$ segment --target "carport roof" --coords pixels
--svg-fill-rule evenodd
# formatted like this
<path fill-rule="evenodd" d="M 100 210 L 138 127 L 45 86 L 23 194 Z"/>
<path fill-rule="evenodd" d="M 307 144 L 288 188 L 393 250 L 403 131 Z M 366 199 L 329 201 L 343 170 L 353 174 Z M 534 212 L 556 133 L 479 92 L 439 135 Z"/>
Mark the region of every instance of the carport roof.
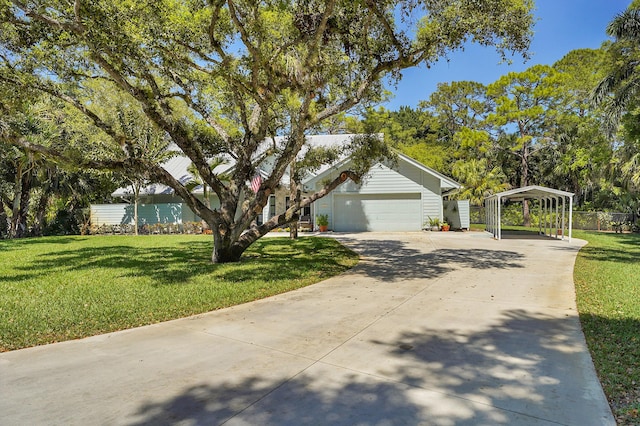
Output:
<path fill-rule="evenodd" d="M 565 214 L 565 196 L 569 202 L 568 221 L 567 223 L 569 242 L 571 242 L 572 230 L 572 203 L 574 194 L 566 191 L 534 185 L 501 192 L 485 198 L 486 216 L 486 230 L 494 235 L 499 241 L 502 235 L 501 214 L 501 205 L 504 200 L 523 201 L 529 199 L 536 199 L 540 200 L 541 218 L 539 224 L 541 235 L 544 221 L 544 234 L 547 235 L 547 227 L 549 227 L 548 236 L 552 236 L 551 228 L 555 229 L 555 238 L 561 235 L 564 240 Z M 553 215 L 552 204 L 555 198 L 555 227 L 546 209 Z M 558 209 L 560 197 L 562 200 L 562 219 L 560 222 Z"/>
<path fill-rule="evenodd" d="M 556 196 L 573 197 L 573 193 L 551 188 L 535 185 L 528 186 L 500 192 L 486 198 L 489 199 L 496 199 L 494 198 L 503 199 L 520 200 L 545 197 L 550 196 Z"/>

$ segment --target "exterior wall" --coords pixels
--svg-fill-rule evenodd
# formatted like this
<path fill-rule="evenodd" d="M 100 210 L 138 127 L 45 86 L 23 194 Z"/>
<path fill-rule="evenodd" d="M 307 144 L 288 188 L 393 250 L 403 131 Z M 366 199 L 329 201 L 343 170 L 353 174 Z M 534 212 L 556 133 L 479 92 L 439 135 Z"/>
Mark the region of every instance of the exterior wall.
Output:
<path fill-rule="evenodd" d="M 201 220 L 180 198 L 167 195 L 159 195 L 150 197 L 142 197 L 138 207 L 139 224 L 153 224 L 160 223 L 175 224 L 200 221 Z M 91 220 L 92 226 L 133 224 L 134 218 L 134 205 L 129 203 L 121 203 L 117 204 L 91 204 Z M 217 208 L 220 204 L 216 196 L 211 196 L 210 200 L 212 208 Z"/>
<path fill-rule="evenodd" d="M 445 210 L 444 215 L 453 229 L 469 229 L 470 225 L 470 213 L 469 200 L 451 200 L 444 202 L 444 208 Z"/>
<path fill-rule="evenodd" d="M 90 209 L 90 220 L 93 227 L 98 227 L 104 225 L 114 225 L 129 224 L 133 223 L 133 211 L 132 213 L 133 206 L 129 204 L 91 204 Z M 131 213 L 126 212 L 130 209 Z"/>
<path fill-rule="evenodd" d="M 134 204 L 95 204 L 91 206 L 91 222 L 92 226 L 97 227 L 104 225 L 114 225 L 133 224 L 134 220 Z M 160 204 L 138 204 L 138 217 L 140 225 L 145 224 L 167 223 L 174 224 L 182 223 L 183 204 L 179 203 L 164 203 Z"/>
<path fill-rule="evenodd" d="M 139 200 L 139 204 L 156 204 L 177 203 L 182 203 L 183 201 L 182 199 L 174 195 L 166 194 L 158 194 L 156 195 L 141 196 Z M 133 200 L 133 197 L 127 199 Z"/>
<path fill-rule="evenodd" d="M 329 217 L 329 226 L 331 230 L 335 225 L 334 216 L 335 212 L 336 198 L 351 194 L 406 194 L 409 199 L 413 198 L 419 193 L 422 205 L 420 221 L 423 225 L 430 217 L 443 218 L 443 209 L 440 188 L 440 179 L 400 159 L 396 169 L 383 164 L 376 164 L 359 185 L 349 180 L 340 186 L 327 196 L 315 202 L 315 215 L 326 213 Z M 332 171 L 327 178 L 328 180 L 337 178 L 339 171 Z M 319 189 L 323 186 L 321 182 L 317 182 L 315 190 Z"/>
<path fill-rule="evenodd" d="M 422 175 L 423 188 L 422 192 L 423 210 L 423 215 L 422 222 L 424 227 L 426 227 L 430 218 L 439 218 L 441 222 L 443 218 L 443 205 L 440 187 L 440 180 L 436 177 L 423 172 Z"/>
<path fill-rule="evenodd" d="M 196 215 L 187 204 L 182 202 L 182 199 L 176 197 L 180 203 L 183 203 L 182 219 L 183 223 L 190 222 L 198 222 L 202 219 Z M 220 204 L 219 200 L 215 194 L 209 196 L 209 199 L 211 208 L 219 208 Z M 204 199 L 202 195 L 197 196 L 202 200 Z"/>

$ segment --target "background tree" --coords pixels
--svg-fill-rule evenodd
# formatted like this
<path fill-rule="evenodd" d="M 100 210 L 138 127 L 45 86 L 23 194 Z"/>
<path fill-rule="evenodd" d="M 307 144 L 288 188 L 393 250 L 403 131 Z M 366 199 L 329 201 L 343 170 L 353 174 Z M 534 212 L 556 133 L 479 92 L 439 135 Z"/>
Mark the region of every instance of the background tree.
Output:
<path fill-rule="evenodd" d="M 487 93 L 496 103 L 495 109 L 486 119 L 503 133 L 514 133 L 513 145 L 507 147 L 512 154 L 518 157 L 520 164 L 518 171 L 519 180 L 518 185 L 523 187 L 530 185 L 532 168 L 532 156 L 548 143 L 553 132 L 557 100 L 559 94 L 557 73 L 552 67 L 543 65 L 536 65 L 522 72 L 511 72 L 488 86 Z M 523 203 L 524 226 L 530 226 L 529 206 L 526 199 Z M 501 141 L 509 141 L 504 137 Z"/>
<path fill-rule="evenodd" d="M 576 193 L 574 204 L 578 206 L 584 206 L 588 196 L 593 200 L 593 194 L 599 190 L 599 183 L 611 160 L 612 152 L 612 141 L 602 129 L 605 116 L 603 109 L 595 106 L 590 101 L 590 96 L 603 75 L 602 71 L 605 65 L 605 55 L 603 49 L 581 49 L 570 52 L 552 66 L 558 73 L 558 95 L 552 136 L 553 143 L 547 144 L 538 159 L 540 174 L 539 179 L 542 184 Z"/>
<path fill-rule="evenodd" d="M 331 192 L 343 180 L 337 179 L 306 199 L 260 225 L 254 221 L 289 166 L 305 144 L 305 133 L 336 115 L 381 99 L 383 78 L 398 78 L 401 69 L 424 63 L 428 65 L 469 40 L 485 45 L 495 45 L 504 56 L 506 50 L 524 52 L 529 46 L 532 0 L 452 0 L 370 1 L 332 0 L 307 2 L 218 0 L 207 3 L 166 0 L 151 2 L 139 0 L 82 2 L 13 0 L 0 3 L 1 80 L 19 87 L 32 87 L 70 103 L 89 118 L 122 149 L 110 159 L 83 159 L 84 166 L 124 171 L 129 169 L 152 180 L 168 184 L 214 232 L 213 262 L 237 261 L 248 246 L 273 228 L 296 220 L 300 209 Z M 88 81 L 104 80 L 139 104 L 148 119 L 188 156 L 220 200 L 220 208 L 210 209 L 160 166 L 130 155 L 136 143 L 108 122 L 83 95 Z M 347 144 L 345 154 L 356 150 L 354 168 L 341 174 L 357 181 L 372 163 L 386 155 L 385 147 L 371 138 Z M 208 167 L 208 158 L 218 155 L 230 156 L 236 162 L 228 182 L 221 181 Z M 247 184 L 266 155 L 274 157 L 273 169 L 255 194 L 248 191 Z M 266 148 L 262 141 L 277 134 L 286 136 L 281 143 Z M 23 139 L 16 140 L 24 148 L 52 153 Z"/>
<path fill-rule="evenodd" d="M 609 36 L 614 37 L 615 41 L 608 44 L 606 49 L 609 56 L 606 62 L 606 76 L 600 81 L 593 94 L 594 101 L 599 104 L 604 104 L 609 116 L 609 123 L 613 128 L 619 121 L 621 116 L 628 110 L 628 106 L 634 103 L 640 92 L 640 73 L 637 68 L 640 63 L 640 2 L 634 1 L 627 10 L 616 16 L 608 25 L 606 31 Z"/>
<path fill-rule="evenodd" d="M 492 111 L 492 105 L 486 93 L 486 87 L 480 83 L 468 81 L 459 81 L 448 83 L 438 83 L 436 91 L 432 93 L 427 101 L 420 102 L 420 108 L 429 111 L 437 118 L 439 132 L 438 137 L 439 142 L 447 147 L 447 152 L 452 164 L 461 158 L 477 158 L 486 154 L 492 145 L 489 132 L 491 128 L 486 122 L 487 115 Z"/>
<path fill-rule="evenodd" d="M 145 116 L 134 110 L 128 110 L 122 106 L 118 107 L 116 103 L 116 110 L 114 115 L 117 119 L 117 126 L 127 140 L 131 141 L 130 146 L 134 151 L 128 153 L 129 157 L 137 159 L 149 164 L 159 165 L 168 160 L 177 154 L 174 150 L 169 150 L 169 143 L 164 134 L 155 127 L 147 120 Z M 151 182 L 147 176 L 135 172 L 135 170 L 126 174 L 125 178 L 130 182 L 133 193 L 134 215 L 134 234 L 139 235 L 139 222 L 138 211 L 140 196 L 140 190 L 145 186 Z M 209 207 L 207 198 L 205 197 L 205 206 Z M 193 168 L 195 172 L 198 169 Z M 206 191 L 204 195 L 208 195 Z"/>
<path fill-rule="evenodd" d="M 438 129 L 438 142 L 444 159 L 444 166 L 438 171 L 455 176 L 465 188 L 456 196 L 460 197 L 464 194 L 470 197 L 471 202 L 476 205 L 482 204 L 483 197 L 502 190 L 510 185 L 497 181 L 503 175 L 499 164 L 495 162 L 495 142 L 491 133 L 492 126 L 487 123 L 487 117 L 493 106 L 486 93 L 486 87 L 480 83 L 468 81 L 455 82 L 438 84 L 436 91 L 430 95 L 429 99 L 420 103 L 422 109 L 433 114 L 436 129 Z"/>
<path fill-rule="evenodd" d="M 88 213 L 89 203 L 94 200 L 103 201 L 103 197 L 111 193 L 119 184 L 110 173 L 106 173 L 62 167 L 55 156 L 40 152 L 33 152 L 10 142 L 20 138 L 53 151 L 63 150 L 63 146 L 76 146 L 78 134 L 82 133 L 82 138 L 86 138 L 86 133 L 77 127 L 71 114 L 75 111 L 65 108 L 64 104 L 45 96 L 23 93 L 19 96 L 10 88 L 0 86 L 3 93 L 0 97 L 0 173 L 0 236 L 12 237 L 37 236 L 47 233 L 79 233 L 88 226 Z M 79 148 L 89 155 L 91 148 L 82 141 Z"/>
<path fill-rule="evenodd" d="M 507 181 L 506 177 L 499 166 L 489 167 L 487 158 L 471 159 L 458 161 L 453 167 L 453 176 L 463 184 L 463 188 L 460 192 L 455 194 L 455 198 L 469 200 L 471 205 L 479 206 L 483 205 L 485 198 L 493 194 L 509 189 L 510 185 Z"/>
<path fill-rule="evenodd" d="M 634 1 L 627 10 L 615 17 L 607 27 L 607 34 L 614 37 L 614 41 L 605 46 L 607 57 L 605 71 L 606 75 L 597 86 L 593 95 L 593 99 L 596 104 L 603 107 L 608 114 L 607 128 L 611 134 L 619 136 L 612 163 L 617 176 L 621 178 L 620 183 L 625 190 L 636 194 L 640 186 L 640 157 L 639 153 L 640 123 L 638 111 L 640 88 L 640 72 L 637 68 L 640 64 L 640 1 Z"/>

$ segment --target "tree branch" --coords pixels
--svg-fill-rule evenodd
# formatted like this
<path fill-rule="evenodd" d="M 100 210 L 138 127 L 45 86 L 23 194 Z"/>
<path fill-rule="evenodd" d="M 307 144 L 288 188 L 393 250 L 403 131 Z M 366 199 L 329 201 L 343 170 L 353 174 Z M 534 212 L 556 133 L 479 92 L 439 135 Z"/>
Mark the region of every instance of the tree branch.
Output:
<path fill-rule="evenodd" d="M 352 171 L 348 170 L 343 170 L 334 180 L 330 182 L 321 189 L 309 197 L 303 199 L 298 206 L 291 206 L 288 210 L 281 214 L 275 216 L 261 225 L 254 224 L 240 237 L 240 241 L 245 239 L 250 240 L 249 244 L 263 236 L 270 231 L 274 229 L 295 221 L 299 219 L 296 213 L 319 199 L 324 197 L 348 179 L 350 179 L 356 183 L 359 183 L 361 177 Z M 254 216 L 250 219 L 253 220 L 257 214 L 254 210 Z"/>

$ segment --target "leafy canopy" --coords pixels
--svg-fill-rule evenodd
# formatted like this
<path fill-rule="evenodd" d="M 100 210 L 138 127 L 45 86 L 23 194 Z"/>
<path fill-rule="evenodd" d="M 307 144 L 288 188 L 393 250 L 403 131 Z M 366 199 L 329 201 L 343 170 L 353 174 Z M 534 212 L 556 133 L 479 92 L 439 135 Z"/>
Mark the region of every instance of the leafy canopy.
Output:
<path fill-rule="evenodd" d="M 120 153 L 115 159 L 84 161 L 85 166 L 126 170 L 166 184 L 214 229 L 214 261 L 236 260 L 251 243 L 273 228 L 295 220 L 300 209 L 333 190 L 342 181 L 334 181 L 303 200 L 297 200 L 283 213 L 260 225 L 254 221 L 294 159 L 301 153 L 308 133 L 323 127 L 323 123 L 360 105 L 373 105 L 384 96 L 383 80 L 400 77 L 400 70 L 423 63 L 429 65 L 469 41 L 495 46 L 505 58 L 508 51 L 526 52 L 530 42 L 533 0 L 408 0 L 404 1 L 340 0 L 309 1 L 180 0 L 42 1 L 3 0 L 0 4 L 0 80 L 19 87 L 32 87 L 70 103 L 113 140 Z M 220 200 L 220 207 L 212 210 L 155 162 L 131 156 L 136 144 L 100 111 L 88 89 L 91 82 L 102 81 L 127 97 L 192 161 L 202 179 Z M 228 179 L 223 180 L 210 169 L 208 159 L 222 154 L 236 163 Z M 247 191 L 247 184 L 265 158 L 271 156 L 273 166 L 256 194 Z M 372 144 L 350 143 L 348 148 L 364 150 L 356 158 L 367 159 L 369 165 L 386 155 L 383 145 L 372 151 Z M 366 161 L 344 174 L 357 181 L 367 166 Z M 286 137 L 266 148 L 263 141 L 278 135 Z"/>

